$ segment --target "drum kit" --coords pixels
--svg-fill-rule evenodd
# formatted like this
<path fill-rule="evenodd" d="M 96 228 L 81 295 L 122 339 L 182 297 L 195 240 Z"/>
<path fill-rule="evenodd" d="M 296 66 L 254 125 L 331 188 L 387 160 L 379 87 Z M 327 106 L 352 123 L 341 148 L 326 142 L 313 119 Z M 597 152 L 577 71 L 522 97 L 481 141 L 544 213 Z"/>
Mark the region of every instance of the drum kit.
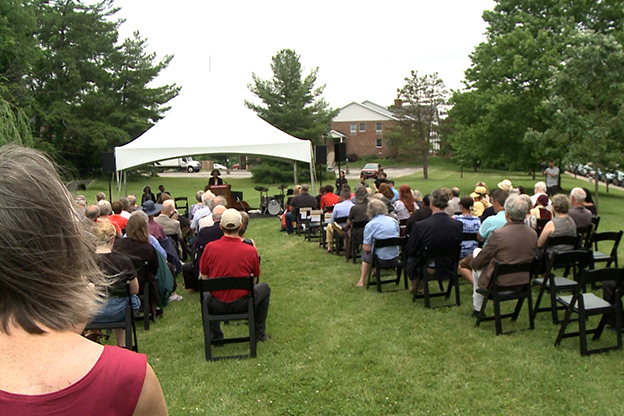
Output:
<path fill-rule="evenodd" d="M 269 187 L 257 186 L 254 189 L 260 193 L 260 210 L 263 216 L 267 214 L 275 216 L 285 211 L 284 203 L 285 199 L 284 190 L 288 188 L 288 184 L 282 184 L 277 187 L 281 192 L 281 194 L 277 194 L 271 197 L 268 196 Z"/>

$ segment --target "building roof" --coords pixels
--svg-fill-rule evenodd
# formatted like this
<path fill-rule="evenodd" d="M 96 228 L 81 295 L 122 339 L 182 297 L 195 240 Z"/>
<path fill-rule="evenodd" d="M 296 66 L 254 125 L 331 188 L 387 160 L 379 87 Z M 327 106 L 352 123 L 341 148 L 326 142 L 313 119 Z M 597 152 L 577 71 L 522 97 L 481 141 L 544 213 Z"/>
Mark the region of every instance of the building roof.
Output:
<path fill-rule="evenodd" d="M 366 100 L 365 102 L 360 103 L 353 102 L 340 109 L 339 113 L 334 117 L 333 122 L 350 122 L 377 121 L 396 120 L 396 117 L 386 108 Z"/>

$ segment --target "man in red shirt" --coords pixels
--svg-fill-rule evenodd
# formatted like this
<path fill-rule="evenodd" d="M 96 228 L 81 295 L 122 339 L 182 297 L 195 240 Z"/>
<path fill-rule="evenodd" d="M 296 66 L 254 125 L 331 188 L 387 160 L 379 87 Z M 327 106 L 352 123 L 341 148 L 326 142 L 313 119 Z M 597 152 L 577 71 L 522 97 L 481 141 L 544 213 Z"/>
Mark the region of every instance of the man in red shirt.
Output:
<path fill-rule="evenodd" d="M 236 209 L 228 209 L 222 214 L 220 226 L 224 233 L 223 237 L 206 245 L 200 260 L 200 275 L 202 279 L 206 279 L 218 277 L 246 277 L 252 274 L 257 278 L 260 274 L 259 258 L 256 248 L 243 242 L 238 235 L 242 222 L 242 217 Z M 204 302 L 208 302 L 208 306 L 212 313 L 218 314 L 227 313 L 241 313 L 247 311 L 247 297 L 250 292 L 243 290 L 229 290 L 207 293 Z M 255 285 L 254 289 L 255 309 L 255 332 L 257 341 L 265 341 L 272 337 L 266 333 L 266 320 L 270 299 L 270 288 L 264 281 Z M 223 337 L 219 322 L 211 322 L 210 330 L 212 339 L 219 339 Z"/>

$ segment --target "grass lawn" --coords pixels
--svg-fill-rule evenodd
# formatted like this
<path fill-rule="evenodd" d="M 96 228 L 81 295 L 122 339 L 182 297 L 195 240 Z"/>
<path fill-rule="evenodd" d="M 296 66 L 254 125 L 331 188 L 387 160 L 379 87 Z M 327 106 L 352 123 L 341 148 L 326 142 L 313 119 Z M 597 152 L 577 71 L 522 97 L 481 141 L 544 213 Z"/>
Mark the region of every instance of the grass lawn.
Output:
<path fill-rule="evenodd" d="M 373 290 L 356 289 L 360 267 L 321 250 L 316 242 L 278 232 L 278 220 L 273 217 L 252 220 L 247 236 L 255 239 L 262 257 L 262 280 L 268 282 L 273 292 L 266 329 L 274 338 L 258 345 L 258 358 L 247 360 L 205 361 L 198 295 L 180 291 L 185 300 L 168 305 L 162 318 L 147 331 L 139 330 L 139 348 L 148 358 L 160 380 L 171 414 L 281 415 L 296 414 L 331 415 L 488 414 L 623 414 L 624 406 L 619 393 L 624 386 L 621 369 L 624 363 L 624 351 L 588 357 L 580 357 L 578 339 L 566 339 L 557 349 L 553 345 L 558 330 L 547 313 L 537 315 L 536 330 L 495 337 L 493 321 L 474 329 L 470 285 L 461 285 L 462 307 L 426 310 L 422 301 L 413 303 L 408 292 L 403 290 L 379 294 Z M 530 176 L 500 171 L 465 172 L 463 179 L 457 170 L 443 161 L 434 161 L 428 181 L 422 181 L 422 174 L 395 179 L 397 186 L 404 183 L 425 193 L 440 186 L 459 186 L 463 195 L 471 191 L 478 180 L 483 180 L 492 188 L 505 177 L 531 191 L 535 182 Z M 601 231 L 620 230 L 624 193 L 612 190 L 600 198 Z M 176 196 L 188 196 L 191 201 L 195 191 L 205 186 L 205 179 L 156 178 L 148 181 L 154 190 L 161 183 Z M 249 180 L 230 181 L 233 190 L 242 190 L 251 206 L 258 206 L 258 196 Z M 85 194 L 91 203 L 97 191 L 109 191 L 106 182 L 95 182 Z M 528 325 L 526 304 L 516 325 L 503 322 L 504 330 Z M 566 191 L 586 182 L 565 176 L 562 184 Z M 128 192 L 138 194 L 146 183 L 128 183 Z M 231 325 L 225 331 L 243 331 L 243 326 Z M 614 334 L 604 333 L 605 341 L 613 341 Z M 216 353 L 229 352 L 227 346 Z"/>

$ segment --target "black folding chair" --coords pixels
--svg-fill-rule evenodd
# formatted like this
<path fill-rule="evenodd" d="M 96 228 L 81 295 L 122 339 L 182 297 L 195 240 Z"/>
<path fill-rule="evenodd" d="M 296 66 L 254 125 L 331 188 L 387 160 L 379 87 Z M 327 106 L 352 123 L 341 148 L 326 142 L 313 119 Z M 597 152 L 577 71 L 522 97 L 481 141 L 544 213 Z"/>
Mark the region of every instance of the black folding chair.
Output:
<path fill-rule="evenodd" d="M 613 262 L 615 268 L 618 268 L 618 259 L 617 252 L 623 233 L 622 229 L 618 232 L 599 232 L 601 233 L 593 232 L 591 239 L 591 244 L 593 247 L 593 256 L 591 265 L 591 269 L 595 268 L 595 264 L 603 262 L 606 263 L 606 267 L 610 267 Z M 599 251 L 598 243 L 603 242 L 607 242 L 612 241 L 612 248 L 609 254 Z"/>
<path fill-rule="evenodd" d="M 150 303 L 151 299 L 150 294 L 150 287 L 151 283 L 149 275 L 148 262 L 146 261 L 139 267 L 135 267 L 137 271 L 137 275 L 143 275 L 144 278 L 143 293 L 138 295 L 141 301 L 141 313 L 133 317 L 138 321 L 143 321 L 144 330 L 149 330 L 150 326 L 150 320 L 154 322 L 155 314 L 151 307 Z"/>
<path fill-rule="evenodd" d="M 230 358 L 239 358 L 256 357 L 255 311 L 254 292 L 254 277 L 251 275 L 246 277 L 219 277 L 207 279 L 199 279 L 200 298 L 204 336 L 205 350 L 206 361 L 209 361 Z M 224 314 L 212 314 L 208 305 L 208 300 L 204 298 L 204 293 L 223 290 L 249 290 L 247 302 L 247 312 Z M 225 338 L 215 340 L 210 338 L 210 322 L 222 322 L 236 321 L 248 320 L 249 336 Z M 213 356 L 212 349 L 212 345 L 220 345 L 232 343 L 246 343 L 247 341 L 250 345 L 250 354 L 221 356 Z"/>
<path fill-rule="evenodd" d="M 531 284 L 530 279 L 534 272 L 537 264 L 536 260 L 531 262 L 520 264 L 504 264 L 496 263 L 489 286 L 485 290 L 481 288 L 477 288 L 477 292 L 484 296 L 484 300 L 480 311 L 479 311 L 475 327 L 479 327 L 482 321 L 486 321 L 495 320 L 496 335 L 512 333 L 517 331 L 502 332 L 502 319 L 511 318 L 511 321 L 516 321 L 521 310 L 524 300 L 527 299 L 529 312 L 529 329 L 534 329 L 534 324 L 532 308 Z M 518 286 L 512 287 L 499 286 L 498 279 L 502 276 L 517 273 L 527 273 L 527 283 Z M 513 313 L 501 314 L 500 306 L 501 302 L 511 301 L 516 299 L 516 305 Z M 494 304 L 494 316 L 486 317 L 485 312 L 488 300 L 492 300 Z"/>
<path fill-rule="evenodd" d="M 188 217 L 189 208 L 188 199 L 187 197 L 176 197 L 175 199 L 174 197 L 174 202 L 176 211 L 181 215 Z M 184 210 L 184 213 L 181 213 L 181 210 Z"/>
<path fill-rule="evenodd" d="M 540 290 L 533 309 L 533 318 L 537 313 L 551 311 L 553 324 L 559 324 L 558 314 L 558 310 L 566 309 L 562 306 L 558 306 L 556 300 L 557 293 L 564 291 L 572 291 L 576 288 L 581 270 L 588 267 L 591 260 L 591 253 L 584 250 L 570 250 L 572 251 L 554 252 L 547 255 L 547 262 L 546 271 L 543 277 L 535 278 L 532 285 L 539 286 Z M 550 294 L 550 307 L 540 307 L 540 303 L 546 291 Z M 555 269 L 561 269 L 565 269 L 563 276 L 556 276 Z M 572 273 L 572 279 L 568 278 L 571 269 Z"/>
<path fill-rule="evenodd" d="M 582 356 L 614 350 L 622 350 L 622 314 L 621 291 L 624 273 L 624 269 L 614 268 L 606 268 L 597 270 L 584 269 L 573 295 L 557 297 L 557 301 L 567 309 L 554 346 L 559 346 L 563 338 L 579 337 L 580 343 L 580 351 Z M 609 316 L 615 316 L 615 329 L 617 345 L 588 350 L 587 334 L 593 334 L 593 342 L 600 339 Z M 607 281 L 615 281 L 615 304 L 610 303 L 591 293 L 583 293 L 583 287 L 589 284 L 606 282 Z M 569 324 L 573 313 L 578 314 L 578 322 L 579 330 L 566 333 Z M 587 329 L 587 323 L 589 316 L 603 315 L 597 327 L 593 329 Z"/>
<path fill-rule="evenodd" d="M 361 250 L 360 250 L 362 243 L 363 230 L 368 222 L 369 221 L 354 221 L 351 225 L 350 235 L 349 240 L 349 247 L 350 253 L 352 257 L 353 264 L 356 264 L 356 260 Z M 349 259 L 347 255 L 347 263 Z M 354 237 L 357 236 L 357 238 Z"/>
<path fill-rule="evenodd" d="M 375 284 L 379 293 L 381 293 L 383 284 L 393 283 L 397 286 L 400 282 L 402 272 L 405 278 L 405 287 L 407 290 L 407 277 L 404 271 L 405 260 L 404 257 L 404 250 L 407 240 L 405 237 L 395 237 L 397 238 L 379 239 L 375 239 L 373 244 L 371 262 L 371 266 L 366 283 L 367 290 L 373 282 L 372 275 L 372 270 L 375 269 Z M 399 255 L 398 258 L 392 261 L 384 261 L 377 256 L 377 250 L 387 247 L 398 247 L 399 251 Z M 392 270 L 396 272 L 396 276 L 391 279 L 382 280 L 382 270 Z"/>
<path fill-rule="evenodd" d="M 345 243 L 345 239 L 346 235 L 339 230 L 336 226 L 337 224 L 341 227 L 347 224 L 348 217 L 338 217 L 334 219 L 333 225 L 334 229 L 332 245 L 332 253 L 335 252 L 338 256 L 343 248 L 346 250 Z"/>
<path fill-rule="evenodd" d="M 90 323 L 86 325 L 85 330 L 95 330 L 124 329 L 125 348 L 133 351 L 138 352 L 138 343 L 136 333 L 136 328 L 134 318 L 134 312 L 132 308 L 130 288 L 129 281 L 126 281 L 127 304 L 126 304 L 124 320 L 116 322 L 104 323 Z"/>
<path fill-rule="evenodd" d="M 449 299 L 453 288 L 455 288 L 455 302 L 450 304 L 439 305 L 434 308 L 454 306 L 460 306 L 459 280 L 457 271 L 458 267 L 461 244 L 442 249 L 432 249 L 425 247 L 422 261 L 420 267 L 416 272 L 418 275 L 418 279 L 422 280 L 423 284 L 423 293 L 421 294 L 416 290 L 413 294 L 413 301 L 420 298 L 424 298 L 425 308 L 431 308 L 431 298 L 442 297 Z M 445 290 L 444 285 L 441 278 L 435 274 L 431 275 L 428 271 L 428 266 L 432 261 L 437 262 L 441 261 L 448 265 L 449 269 L 449 281 Z M 431 293 L 429 289 L 429 282 L 436 280 L 440 291 Z"/>

